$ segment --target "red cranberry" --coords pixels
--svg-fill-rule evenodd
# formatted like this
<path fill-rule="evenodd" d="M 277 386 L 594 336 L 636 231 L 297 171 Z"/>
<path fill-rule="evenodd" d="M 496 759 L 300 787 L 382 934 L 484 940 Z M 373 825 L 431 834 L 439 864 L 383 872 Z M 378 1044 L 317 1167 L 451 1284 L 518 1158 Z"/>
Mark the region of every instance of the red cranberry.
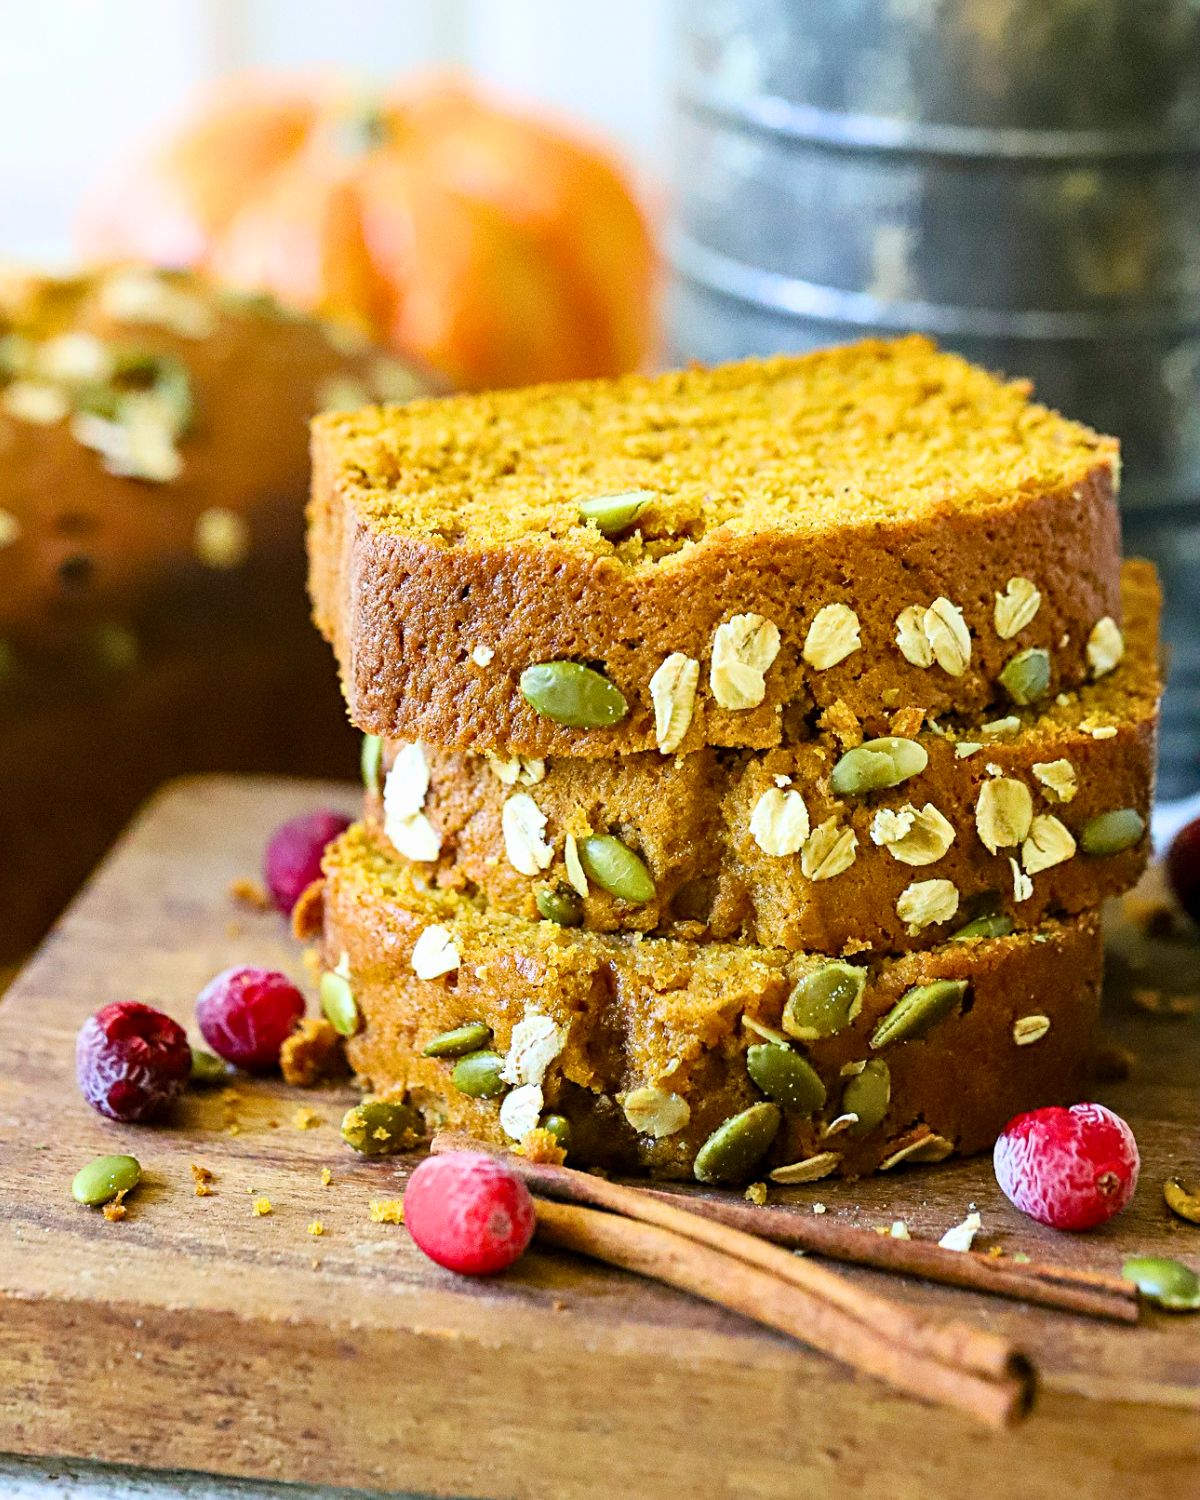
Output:
<path fill-rule="evenodd" d="M 1083 1230 L 1102 1224 L 1122 1210 L 1132 1198 L 1138 1178 L 1139 1154 L 1134 1135 L 1125 1121 L 1101 1104 L 1083 1103 L 1068 1108 L 1048 1107 L 1017 1116 L 1010 1122 L 994 1148 L 994 1170 L 1001 1189 L 1014 1205 L 1041 1223 L 1063 1230 Z"/>
<path fill-rule="evenodd" d="M 289 915 L 303 891 L 320 876 L 322 855 L 327 845 L 352 824 L 350 818 L 334 810 L 318 810 L 283 823 L 272 835 L 264 851 L 263 874 L 277 908 L 284 914 Z"/>
<path fill-rule="evenodd" d="M 184 1029 L 176 1021 L 153 1007 L 132 1000 L 109 1003 L 86 1021 L 77 1035 L 76 1068 L 79 1087 L 88 1103 L 99 1112 L 122 1123 L 140 1122 L 161 1114 L 186 1086 L 190 1074 L 191 1052 Z"/>
<path fill-rule="evenodd" d="M 1170 883 L 1180 904 L 1193 920 L 1200 923 L 1200 818 L 1196 818 L 1179 831 L 1171 844 L 1166 857 L 1166 868 Z"/>
<path fill-rule="evenodd" d="M 284 974 L 259 968 L 245 967 L 227 969 L 210 981 L 196 1000 L 197 1023 L 206 1042 L 222 1058 L 249 1071 L 265 1071 L 277 1066 L 281 1047 L 305 1012 L 305 998 Z"/>
<path fill-rule="evenodd" d="M 500 1160 L 480 1153 L 454 1152 L 426 1158 L 413 1172 L 404 1195 L 404 1219 L 413 1239 L 426 1255 L 444 1267 L 461 1274 L 484 1275 L 504 1270 L 520 1258 L 529 1244 L 535 1228 L 535 1212 L 531 1195 L 523 1182 Z"/>

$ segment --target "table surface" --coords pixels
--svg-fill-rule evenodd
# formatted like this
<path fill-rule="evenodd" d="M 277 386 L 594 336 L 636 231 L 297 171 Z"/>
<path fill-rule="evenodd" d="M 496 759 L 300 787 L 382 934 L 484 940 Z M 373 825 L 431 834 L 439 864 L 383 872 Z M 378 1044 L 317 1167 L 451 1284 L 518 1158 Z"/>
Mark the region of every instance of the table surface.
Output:
<path fill-rule="evenodd" d="M 1013 1435 L 992 1435 L 962 1418 L 909 1402 L 785 1339 L 674 1292 L 570 1257 L 534 1251 L 504 1279 L 469 1284 L 425 1262 L 400 1227 L 369 1222 L 368 1200 L 402 1193 L 405 1165 L 353 1158 L 336 1134 L 348 1090 L 294 1091 L 277 1080 L 237 1080 L 235 1094 L 190 1093 L 167 1127 L 118 1127 L 87 1110 L 73 1084 L 72 1037 L 84 1016 L 123 995 L 153 1002 L 189 1021 L 196 992 L 222 966 L 252 961 L 307 977 L 283 920 L 233 903 L 230 881 L 255 874 L 266 833 L 282 819 L 318 804 L 354 806 L 354 790 L 311 783 L 205 778 L 171 786 L 151 805 L 0 1005 L 0 1375 L 0 1449 L 23 1455 L 0 1468 L 3 1493 L 146 1494 L 253 1494 L 202 1472 L 400 1493 L 546 1497 L 839 1496 L 873 1487 L 885 1454 L 889 1500 L 957 1492 L 982 1500 L 1090 1497 L 1118 1488 L 1124 1500 L 1186 1493 L 1200 1459 L 1200 1321 L 1149 1312 L 1130 1330 L 861 1271 L 847 1274 L 921 1306 L 953 1313 L 1017 1338 L 1035 1359 L 1044 1382 L 1035 1415 Z M 1107 1026 L 1136 1059 L 1130 1078 L 1098 1092 L 1132 1121 L 1143 1149 L 1143 1181 L 1128 1213 L 1091 1236 L 1059 1236 L 1024 1219 L 999 1195 L 986 1158 L 786 1191 L 779 1200 L 872 1226 L 904 1218 L 915 1236 L 936 1237 L 977 1203 L 989 1241 L 1006 1251 L 1113 1271 L 1133 1249 L 1198 1259 L 1200 1231 L 1169 1216 L 1160 1197 L 1166 1175 L 1200 1176 L 1197 1018 L 1155 1019 L 1129 1003 L 1134 987 L 1198 988 L 1196 948 L 1125 935 L 1110 987 Z M 120 1224 L 72 1204 L 67 1185 L 82 1160 L 113 1149 L 138 1154 L 146 1175 Z M 212 1197 L 193 1196 L 191 1163 L 217 1173 Z M 158 1481 L 107 1462 L 176 1471 Z M 314 1128 L 299 1128 L 299 1107 L 318 1116 Z M 252 1213 L 258 1195 L 272 1201 L 269 1216 Z"/>

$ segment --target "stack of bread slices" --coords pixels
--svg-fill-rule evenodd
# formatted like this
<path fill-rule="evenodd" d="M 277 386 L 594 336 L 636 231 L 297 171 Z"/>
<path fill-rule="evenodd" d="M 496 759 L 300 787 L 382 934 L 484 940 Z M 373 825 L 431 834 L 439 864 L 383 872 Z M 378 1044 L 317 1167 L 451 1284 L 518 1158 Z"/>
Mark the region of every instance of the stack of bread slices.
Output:
<path fill-rule="evenodd" d="M 917 337 L 717 368 L 425 401 L 317 419 L 309 558 L 317 622 L 335 647 L 351 718 L 364 733 L 365 818 L 327 852 L 323 960 L 355 998 L 351 1060 L 367 1089 L 415 1104 L 429 1128 L 456 1127 L 496 1144 L 554 1139 L 577 1164 L 735 1184 L 855 1175 L 984 1149 L 1018 1111 L 1082 1096 L 1103 968 L 1098 907 L 1136 880 L 1146 858 L 1159 693 L 1157 584 L 1149 564 L 1120 561 L 1116 443 L 1032 403 L 1027 385 L 1004 382 Z"/>

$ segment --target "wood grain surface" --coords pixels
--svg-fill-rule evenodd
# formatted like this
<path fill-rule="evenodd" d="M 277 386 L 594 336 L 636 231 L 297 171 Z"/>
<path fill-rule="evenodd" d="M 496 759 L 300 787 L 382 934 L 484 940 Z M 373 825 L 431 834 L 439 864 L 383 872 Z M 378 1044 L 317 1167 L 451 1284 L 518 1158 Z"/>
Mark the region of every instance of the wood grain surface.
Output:
<path fill-rule="evenodd" d="M 264 836 L 281 819 L 318 804 L 354 807 L 354 790 L 315 783 L 208 778 L 171 785 L 149 807 L 0 1005 L 0 1450 L 267 1478 L 476 1497 L 828 1500 L 853 1495 L 1077 1500 L 1114 1494 L 1132 1500 L 1194 1494 L 1200 1456 L 1200 1319 L 1147 1312 L 1132 1330 L 856 1271 L 863 1282 L 1017 1336 L 1042 1373 L 1036 1413 L 1013 1435 L 991 1435 L 970 1422 L 894 1396 L 793 1343 L 682 1295 L 562 1254 L 535 1252 L 495 1282 L 464 1282 L 424 1261 L 400 1226 L 370 1222 L 369 1201 L 401 1195 L 404 1165 L 356 1159 L 336 1130 L 349 1090 L 291 1090 L 278 1081 L 238 1080 L 235 1095 L 191 1093 L 166 1127 L 118 1127 L 88 1110 L 73 1083 L 73 1034 L 89 1012 L 118 997 L 149 1000 L 190 1023 L 194 994 L 220 968 L 249 961 L 307 976 L 281 918 L 240 908 L 227 893 L 231 879 L 256 874 Z M 1154 1019 L 1129 1004 L 1129 984 L 1200 988 L 1194 947 L 1134 944 L 1109 989 L 1108 1028 L 1137 1057 L 1131 1078 L 1096 1091 L 1132 1121 L 1143 1150 L 1143 1180 L 1129 1212 L 1090 1236 L 1059 1236 L 1026 1220 L 1001 1199 L 986 1159 L 902 1171 L 862 1184 L 823 1183 L 779 1194 L 779 1200 L 873 1226 L 904 1218 L 913 1234 L 936 1237 L 977 1204 L 991 1243 L 1043 1259 L 1113 1271 L 1131 1251 L 1174 1254 L 1200 1266 L 1200 1230 L 1169 1217 L 1159 1191 L 1166 1175 L 1200 1176 L 1198 1018 Z M 122 1223 L 72 1202 L 70 1177 L 95 1153 L 133 1152 L 146 1173 Z M 194 1196 L 191 1163 L 216 1173 L 211 1197 Z M 311 1109 L 320 1123 L 299 1129 L 297 1108 Z M 253 1214 L 257 1196 L 270 1198 L 271 1214 Z"/>

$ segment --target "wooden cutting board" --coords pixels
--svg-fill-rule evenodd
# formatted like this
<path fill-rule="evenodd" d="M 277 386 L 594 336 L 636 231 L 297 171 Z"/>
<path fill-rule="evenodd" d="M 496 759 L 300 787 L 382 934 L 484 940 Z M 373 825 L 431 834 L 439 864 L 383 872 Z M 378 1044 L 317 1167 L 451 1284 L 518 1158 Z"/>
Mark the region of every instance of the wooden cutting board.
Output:
<path fill-rule="evenodd" d="M 511 1274 L 491 1282 L 462 1281 L 424 1261 L 401 1227 L 370 1222 L 368 1202 L 402 1192 L 403 1167 L 354 1158 L 337 1134 L 348 1091 L 300 1092 L 277 1082 L 238 1082 L 236 1098 L 191 1093 L 169 1127 L 119 1127 L 84 1105 L 73 1082 L 73 1037 L 83 1018 L 106 1001 L 133 996 L 190 1021 L 194 994 L 221 967 L 249 962 L 305 973 L 282 919 L 240 908 L 227 894 L 231 879 L 256 873 L 265 834 L 282 819 L 321 803 L 354 807 L 354 791 L 312 783 L 209 778 L 172 785 L 153 802 L 0 1005 L 0 1451 L 471 1497 L 700 1497 L 845 1497 L 1153 1497 L 1195 1495 L 1200 1463 L 1200 1319 L 1147 1312 L 1133 1330 L 858 1272 L 863 1280 L 1020 1338 L 1044 1380 L 1034 1416 L 1010 1436 L 901 1398 L 788 1341 L 684 1296 L 564 1255 L 533 1252 Z M 862 1184 L 825 1183 L 790 1191 L 800 1213 L 822 1200 L 831 1215 L 874 1226 L 904 1217 L 914 1235 L 938 1236 L 976 1203 L 994 1243 L 1043 1258 L 1114 1271 L 1133 1250 L 1200 1259 L 1200 1230 L 1169 1218 L 1159 1190 L 1166 1175 L 1200 1176 L 1200 1024 L 1147 1017 L 1128 1002 L 1128 979 L 1111 986 L 1109 1028 L 1137 1057 L 1131 1079 L 1098 1091 L 1132 1121 L 1143 1150 L 1143 1177 L 1133 1208 L 1105 1230 L 1074 1238 L 1038 1228 L 1004 1203 L 985 1160 L 903 1171 Z M 146 1171 L 124 1222 L 111 1223 L 69 1198 L 70 1177 L 94 1153 L 132 1151 Z M 1175 969 L 1175 987 L 1200 987 L 1195 948 L 1135 953 L 1143 986 L 1158 964 Z M 216 1173 L 212 1197 L 194 1196 L 191 1163 Z M 297 1108 L 311 1109 L 321 1123 L 298 1129 Z"/>

